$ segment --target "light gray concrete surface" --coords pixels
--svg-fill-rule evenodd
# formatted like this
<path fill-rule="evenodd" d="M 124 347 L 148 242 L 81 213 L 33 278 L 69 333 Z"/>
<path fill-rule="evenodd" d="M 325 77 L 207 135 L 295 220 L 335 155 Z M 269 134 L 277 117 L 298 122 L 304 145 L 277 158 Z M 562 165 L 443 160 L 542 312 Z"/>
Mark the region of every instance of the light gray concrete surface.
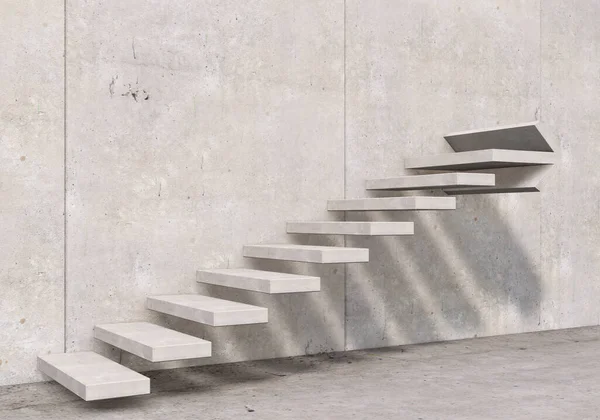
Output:
<path fill-rule="evenodd" d="M 456 210 L 456 199 L 452 197 L 382 197 L 380 198 L 365 198 L 355 199 L 333 200 L 328 201 L 328 211 L 334 211 L 410 211 L 433 210 Z"/>
<path fill-rule="evenodd" d="M 306 234 L 341 235 L 374 236 L 391 236 L 414 235 L 414 224 L 411 222 L 347 222 L 341 221 L 339 222 L 287 222 L 287 233 Z"/>
<path fill-rule="evenodd" d="M 314 263 L 319 264 L 342 263 L 364 263 L 369 261 L 369 252 L 368 248 L 335 247 L 329 246 L 299 245 L 295 244 L 262 244 L 258 245 L 248 245 L 244 246 L 244 256 L 250 258 L 255 258 Z"/>
<path fill-rule="evenodd" d="M 201 339 L 153 324 L 144 322 L 133 322 L 131 323 L 103 324 L 95 326 L 94 331 L 95 338 L 123 350 L 136 355 L 152 362 L 157 362 L 207 357 L 211 357 L 211 343 Z"/>
<path fill-rule="evenodd" d="M 326 199 L 343 196 L 343 0 L 315 0 L 296 2 L 273 0 L 242 2 L 236 0 L 177 3 L 160 1 L 134 0 L 115 2 L 73 0 L 68 2 L 68 91 L 69 115 L 68 146 L 68 267 L 67 342 L 69 351 L 94 348 L 108 355 L 112 350 L 92 340 L 94 324 L 143 320 L 171 325 L 213 342 L 214 357 L 208 363 L 344 349 L 344 273 L 341 267 L 307 268 L 284 263 L 286 269 L 329 279 L 318 295 L 262 299 L 244 291 L 227 293 L 227 298 L 268 307 L 272 315 L 270 324 L 214 329 L 156 315 L 145 309 L 146 296 L 211 291 L 210 286 L 196 285 L 196 269 L 239 267 L 276 268 L 282 265 L 244 261 L 241 248 L 247 243 L 286 242 L 285 220 L 335 219 L 325 208 Z M 341 240 L 312 238 L 312 242 L 323 245 L 342 244 Z"/>
<path fill-rule="evenodd" d="M 209 419 L 353 419 L 456 419 L 465 420 L 498 419 L 531 420 L 596 419 L 600 410 L 598 379 L 600 372 L 600 330 L 596 328 L 580 329 L 468 340 L 266 361 L 148 373 L 152 380 L 152 395 L 86 404 L 55 383 L 0 387 L 0 418 L 8 420 L 43 419 L 51 420 L 76 419 L 146 420 L 171 418 L 181 420 L 204 418 Z"/>
<path fill-rule="evenodd" d="M 555 165 L 537 165 L 532 166 L 500 168 L 485 170 L 478 170 L 477 173 L 486 172 L 495 175 L 495 185 L 492 187 L 472 187 L 444 188 L 443 191 L 448 194 L 467 194 L 490 193 L 509 193 L 540 192 L 539 187 L 543 178 L 555 168 Z M 556 157 L 556 163 L 558 163 L 560 158 Z"/>
<path fill-rule="evenodd" d="M 367 180 L 365 186 L 367 190 L 395 190 L 399 191 L 406 190 L 423 190 L 447 187 L 474 186 L 494 186 L 495 182 L 495 178 L 493 174 L 473 173 L 459 173 L 449 173 L 416 175 L 379 179 Z"/>
<path fill-rule="evenodd" d="M 40 371 L 57 382 L 73 393 L 86 401 L 92 401 L 150 394 L 150 379 L 111 360 L 94 352 L 75 352 L 39 356 L 38 363 Z"/>
<path fill-rule="evenodd" d="M 64 206 L 64 166 L 63 61 L 64 17 L 62 0 L 35 1 L 1 0 L 0 5 L 0 157 L 0 385 L 29 382 L 42 379 L 36 368 L 37 354 L 64 351 L 64 274 L 63 270 Z"/>
<path fill-rule="evenodd" d="M 540 1 L 504 0 L 473 2 L 457 0 L 410 1 L 401 3 L 385 0 L 346 0 L 346 145 L 347 198 L 365 196 L 364 180 L 403 176 L 403 159 L 453 152 L 443 135 L 452 132 L 537 120 L 540 104 Z M 528 331 L 540 328 L 540 303 L 548 297 L 541 269 L 541 243 L 540 230 L 541 196 L 534 194 L 458 197 L 458 210 L 449 212 L 350 214 L 348 220 L 414 221 L 417 234 L 410 237 L 377 239 L 347 238 L 347 246 L 370 246 L 371 260 L 369 265 L 348 267 L 346 290 L 346 336 L 349 349 Z"/>
<path fill-rule="evenodd" d="M 448 153 L 405 159 L 405 168 L 410 169 L 455 170 L 476 170 L 496 168 L 518 167 L 540 165 L 550 165 L 556 163 L 556 154 L 552 152 L 537 152 L 517 150 L 490 149 L 486 150 L 480 150 L 461 152 Z"/>
<path fill-rule="evenodd" d="M 216 269 L 212 270 L 199 270 L 197 273 L 197 282 L 246 290 L 270 294 L 314 292 L 320 291 L 321 283 L 319 277 L 269 271 L 249 269 Z"/>
<path fill-rule="evenodd" d="M 194 294 L 192 295 L 179 295 L 155 296 L 147 298 L 147 305 L 148 309 L 195 322 L 212 326 L 219 326 L 255 324 L 268 322 L 268 309 L 243 303 L 206 296 Z"/>
<path fill-rule="evenodd" d="M 121 2 L 67 1 L 67 273 L 67 291 L 63 294 L 63 93 L 63 3 L 0 0 L 3 58 L 0 62 L 0 219 L 0 385 L 41 379 L 35 368 L 36 354 L 61 351 L 64 333 L 68 351 L 95 349 L 130 366 L 157 369 L 92 339 L 94 324 L 150 320 L 214 342 L 214 363 L 499 334 L 600 323 L 598 192 L 598 70 L 598 1 L 494 0 L 483 2 L 460 0 L 345 0 L 292 2 L 271 0 L 185 3 L 134 0 Z M 536 187 L 506 178 L 512 189 L 543 191 L 535 194 L 458 197 L 458 212 L 327 213 L 326 200 L 365 197 L 364 180 L 403 176 L 403 159 L 452 152 L 444 133 L 539 120 L 560 140 L 560 161 Z M 146 296 L 195 292 L 269 308 L 269 324 L 212 328 L 145 310 Z M 320 293 L 273 295 L 195 283 L 196 269 L 244 266 L 321 277 Z M 301 264 L 243 259 L 242 248 L 245 244 L 305 241 L 313 245 L 370 248 L 370 264 L 314 267 Z M 353 221 L 413 221 L 418 235 L 396 238 L 295 237 L 285 234 L 285 220 L 344 220 Z M 381 201 L 343 202 L 357 209 Z M 62 307 L 66 296 L 66 330 Z"/>
<path fill-rule="evenodd" d="M 555 132 L 561 143 L 561 160 L 554 170 L 549 172 L 540 185 L 542 206 L 541 213 L 541 239 L 543 243 L 541 258 L 543 265 L 545 298 L 540 307 L 540 329 L 581 325 L 597 325 L 600 321 L 600 308 L 597 304 L 600 297 L 600 282 L 595 280 L 600 270 L 600 235 L 598 189 L 600 174 L 596 160 L 600 153 L 600 144 L 597 140 L 600 130 L 600 120 L 596 117 L 600 111 L 600 104 L 595 94 L 600 88 L 600 61 L 597 54 L 600 29 L 595 23 L 600 19 L 600 6 L 595 0 L 575 1 L 544 0 L 542 4 L 542 118 L 550 131 Z"/>

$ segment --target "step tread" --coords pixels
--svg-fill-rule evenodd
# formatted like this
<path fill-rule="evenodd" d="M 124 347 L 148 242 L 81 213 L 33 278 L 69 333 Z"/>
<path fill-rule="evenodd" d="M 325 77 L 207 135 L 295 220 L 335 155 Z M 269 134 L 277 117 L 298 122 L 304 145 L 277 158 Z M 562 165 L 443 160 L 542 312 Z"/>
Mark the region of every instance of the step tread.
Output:
<path fill-rule="evenodd" d="M 472 170 L 539 165 L 550 165 L 556 163 L 556 155 L 551 152 L 493 149 L 486 149 L 461 152 L 441 154 L 407 159 L 405 161 L 405 168 L 410 169 L 453 170 Z"/>
<path fill-rule="evenodd" d="M 248 245 L 244 246 L 244 256 L 251 258 L 259 258 L 324 264 L 329 263 L 341 263 L 368 262 L 369 258 L 369 250 L 366 248 L 357 248 L 326 246 L 301 245 L 291 244 L 259 244 L 257 245 Z"/>
<path fill-rule="evenodd" d="M 556 147 L 554 139 L 550 136 L 542 123 L 538 121 L 512 125 L 499 126 L 483 129 L 475 129 L 452 133 L 444 136 L 454 151 L 459 152 L 474 150 L 491 149 L 505 149 L 550 152 L 555 151 Z"/>
<path fill-rule="evenodd" d="M 287 222 L 287 233 L 322 234 L 358 235 L 365 236 L 404 235 L 414 235 L 414 222 L 363 222 L 335 221 L 324 221 L 322 222 Z"/>
<path fill-rule="evenodd" d="M 456 197 L 436 197 L 416 196 L 414 197 L 393 197 L 332 200 L 328 201 L 328 211 L 410 211 L 433 210 L 456 210 Z"/>
<path fill-rule="evenodd" d="M 404 176 L 390 178 L 366 180 L 366 190 L 392 190 L 399 191 L 408 190 L 431 189 L 450 187 L 493 186 L 495 182 L 495 174 L 463 173 L 459 172 L 449 173 L 418 175 Z"/>
<path fill-rule="evenodd" d="M 211 357 L 211 342 L 161 326 L 145 322 L 133 322 L 131 323 L 118 323 L 97 325 L 94 330 L 95 338 L 152 362 L 156 362 Z"/>
<path fill-rule="evenodd" d="M 45 355 L 38 357 L 38 367 L 40 371 L 65 387 L 86 401 L 91 401 L 148 394 L 150 393 L 150 379 L 111 360 L 93 352 L 77 352 Z"/>
<path fill-rule="evenodd" d="M 178 317 L 213 326 L 242 325 L 268 322 L 268 309 L 260 307 L 242 303 L 200 295 L 194 294 L 190 295 L 167 295 L 150 297 L 146 300 L 148 309 Z"/>
<path fill-rule="evenodd" d="M 294 293 L 320 291 L 320 278 L 312 276 L 284 273 L 243 268 L 237 268 L 233 269 L 215 269 L 199 270 L 197 273 L 197 282 L 203 283 L 271 294 L 284 293 Z"/>

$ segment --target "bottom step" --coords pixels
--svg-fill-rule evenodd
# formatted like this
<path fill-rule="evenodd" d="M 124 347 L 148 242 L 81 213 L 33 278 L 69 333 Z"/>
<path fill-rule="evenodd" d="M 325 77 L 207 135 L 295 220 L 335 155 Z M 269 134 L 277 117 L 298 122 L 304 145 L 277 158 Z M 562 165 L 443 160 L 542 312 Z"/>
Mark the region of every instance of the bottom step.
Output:
<path fill-rule="evenodd" d="M 45 374 L 86 401 L 91 401 L 148 394 L 150 393 L 150 379 L 94 352 L 81 352 L 77 353 L 67 353 L 38 356 L 38 369 Z"/>

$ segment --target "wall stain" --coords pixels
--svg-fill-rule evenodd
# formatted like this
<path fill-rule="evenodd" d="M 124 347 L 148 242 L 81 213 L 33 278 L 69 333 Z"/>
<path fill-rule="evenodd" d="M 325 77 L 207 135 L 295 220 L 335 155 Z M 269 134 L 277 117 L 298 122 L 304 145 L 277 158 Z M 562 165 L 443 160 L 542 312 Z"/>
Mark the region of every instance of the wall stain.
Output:
<path fill-rule="evenodd" d="M 26 156 L 21 156 L 20 159 L 21 161 L 25 161 L 26 160 Z"/>
<path fill-rule="evenodd" d="M 121 94 L 121 96 L 126 97 L 127 97 L 131 96 L 134 100 L 135 102 L 139 102 L 139 100 L 142 100 L 147 101 L 150 99 L 150 95 L 145 89 L 141 89 L 137 86 L 138 84 L 136 81 L 136 86 L 131 86 L 133 85 L 129 84 L 127 86 L 123 85 L 127 88 L 127 91 Z"/>
<path fill-rule="evenodd" d="M 109 91 L 111 98 L 114 96 L 114 89 L 117 78 L 118 80 L 118 75 L 113 77 L 109 85 Z"/>
<path fill-rule="evenodd" d="M 20 324 L 24 324 L 26 321 L 25 317 L 24 319 L 23 317 L 20 321 Z"/>

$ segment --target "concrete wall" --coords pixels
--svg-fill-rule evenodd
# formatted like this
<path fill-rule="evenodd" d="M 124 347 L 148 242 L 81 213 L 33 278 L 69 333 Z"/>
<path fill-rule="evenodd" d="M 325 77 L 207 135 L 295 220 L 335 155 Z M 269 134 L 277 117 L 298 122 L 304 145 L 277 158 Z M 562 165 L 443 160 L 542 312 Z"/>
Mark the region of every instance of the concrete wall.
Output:
<path fill-rule="evenodd" d="M 63 137 L 64 121 L 64 70 L 63 61 L 64 17 L 62 1 L 53 0 L 37 1 L 1 0 L 0 5 L 0 154 L 0 385 L 26 382 L 41 379 L 36 370 L 36 355 L 64 351 L 64 274 L 63 270 L 64 240 L 64 141 Z"/>
<path fill-rule="evenodd" d="M 1 40 L 0 179 L 2 227 L 0 282 L 8 298 L 0 301 L 0 385 L 37 380 L 35 354 L 56 351 L 94 349 L 142 369 L 149 366 L 91 339 L 95 323 L 150 319 L 214 341 L 215 356 L 210 363 L 599 324 L 597 193 L 600 180 L 594 165 L 600 155 L 598 115 L 600 8 L 596 1 L 520 0 L 411 0 L 400 3 L 393 0 L 205 1 L 181 5 L 172 2 L 131 0 L 120 2 L 69 0 L 66 10 L 66 139 L 63 135 L 63 3 L 0 1 L 1 21 L 12 36 Z M 355 214 L 347 217 L 358 220 L 415 220 L 416 236 L 409 238 L 347 239 L 346 244 L 371 248 L 370 264 L 320 267 L 273 263 L 254 266 L 311 273 L 324 277 L 322 293 L 274 297 L 195 285 L 196 268 L 253 265 L 240 256 L 243 244 L 268 241 L 343 244 L 341 239 L 284 235 L 285 220 L 335 219 L 324 210 L 327 198 L 362 197 L 365 178 L 402 174 L 402 158 L 450 150 L 441 135 L 450 131 L 530 121 L 538 117 L 551 127 L 561 142 L 561 163 L 544 181 L 539 194 L 460 197 L 456 212 L 408 214 Z M 270 324 L 214 329 L 151 314 L 143 308 L 146 295 L 198 292 L 269 306 Z M 66 233 L 62 199 L 66 193 Z"/>

